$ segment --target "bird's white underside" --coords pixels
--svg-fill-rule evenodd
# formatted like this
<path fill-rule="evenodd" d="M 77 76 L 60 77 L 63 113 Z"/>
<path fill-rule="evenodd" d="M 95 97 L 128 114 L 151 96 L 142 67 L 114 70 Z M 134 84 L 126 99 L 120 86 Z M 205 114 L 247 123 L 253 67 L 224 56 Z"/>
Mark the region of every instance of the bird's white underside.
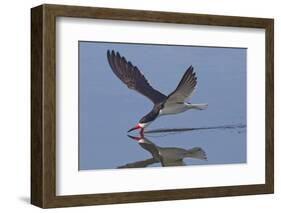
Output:
<path fill-rule="evenodd" d="M 159 113 L 158 117 L 160 116 L 167 115 L 176 114 L 184 112 L 187 110 L 192 109 L 202 110 L 207 108 L 208 105 L 206 104 L 194 104 L 184 103 L 178 104 L 180 103 L 176 103 L 174 104 L 169 104 L 165 105 L 165 107 L 159 111 Z M 146 123 L 139 123 L 139 126 L 143 128 L 145 128 L 153 122 L 148 122 Z"/>
<path fill-rule="evenodd" d="M 177 104 L 169 104 L 165 105 L 165 107 L 159 111 L 159 115 L 163 115 L 176 114 L 183 112 L 191 108 L 190 106 L 192 105 L 185 103 L 180 104 L 176 103 Z"/>

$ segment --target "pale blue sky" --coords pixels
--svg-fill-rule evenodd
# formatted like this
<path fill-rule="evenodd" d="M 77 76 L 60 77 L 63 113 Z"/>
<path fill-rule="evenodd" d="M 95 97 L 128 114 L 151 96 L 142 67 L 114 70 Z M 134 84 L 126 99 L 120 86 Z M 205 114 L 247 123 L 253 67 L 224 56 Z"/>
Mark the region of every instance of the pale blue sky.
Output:
<path fill-rule="evenodd" d="M 243 48 L 227 48 L 183 46 L 152 45 L 91 42 L 79 42 L 79 80 L 80 110 L 79 165 L 80 169 L 111 169 L 135 161 L 150 158 L 150 154 L 144 150 L 133 141 L 127 137 L 127 130 L 135 125 L 143 115 L 151 110 L 152 104 L 147 98 L 126 87 L 113 73 L 108 64 L 106 54 L 108 49 L 118 51 L 140 69 L 153 87 L 167 95 L 174 90 L 186 69 L 192 64 L 198 78 L 197 88 L 189 102 L 194 103 L 209 103 L 209 108 L 203 111 L 189 111 L 177 115 L 161 117 L 150 125 L 147 129 L 168 128 L 185 128 L 242 124 L 246 124 L 246 56 L 247 50 Z M 163 147 L 168 146 L 185 148 L 200 147 L 205 150 L 208 157 L 208 161 L 191 160 L 185 159 L 186 164 L 210 164 L 241 163 L 246 162 L 246 129 L 240 130 L 229 129 L 225 130 L 206 130 L 173 134 L 164 137 L 160 134 L 146 136 L 156 144 Z"/>

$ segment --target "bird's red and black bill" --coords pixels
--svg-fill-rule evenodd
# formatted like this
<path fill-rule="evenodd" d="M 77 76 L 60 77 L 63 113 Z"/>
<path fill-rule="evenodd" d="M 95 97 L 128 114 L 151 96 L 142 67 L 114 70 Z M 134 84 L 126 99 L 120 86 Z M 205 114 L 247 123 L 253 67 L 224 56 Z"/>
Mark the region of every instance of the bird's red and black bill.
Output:
<path fill-rule="evenodd" d="M 134 130 L 142 128 L 138 123 L 136 126 L 128 130 L 128 132 L 130 132 Z"/>

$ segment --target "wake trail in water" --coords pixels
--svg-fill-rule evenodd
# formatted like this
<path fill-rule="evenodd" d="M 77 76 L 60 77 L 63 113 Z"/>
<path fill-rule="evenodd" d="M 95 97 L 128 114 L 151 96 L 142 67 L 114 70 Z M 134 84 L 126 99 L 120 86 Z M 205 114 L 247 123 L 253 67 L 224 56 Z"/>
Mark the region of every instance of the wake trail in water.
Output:
<path fill-rule="evenodd" d="M 205 130 L 229 130 L 233 129 L 236 130 L 240 130 L 246 128 L 246 125 L 244 124 L 234 124 L 230 125 L 210 126 L 201 127 L 187 128 L 166 128 L 150 130 L 143 132 L 146 134 L 162 133 L 166 133 L 168 134 L 164 134 L 158 135 L 158 137 L 165 136 L 170 134 L 174 134 L 184 132 L 194 131 Z"/>

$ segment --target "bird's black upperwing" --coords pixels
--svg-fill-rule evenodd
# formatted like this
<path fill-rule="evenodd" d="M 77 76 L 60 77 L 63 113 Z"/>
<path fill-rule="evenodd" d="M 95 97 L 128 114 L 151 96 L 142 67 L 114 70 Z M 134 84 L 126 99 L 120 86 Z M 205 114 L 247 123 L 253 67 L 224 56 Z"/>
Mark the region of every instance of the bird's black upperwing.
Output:
<path fill-rule="evenodd" d="M 126 60 L 125 57 L 121 57 L 119 53 L 115 53 L 113 50 L 111 51 L 108 50 L 107 53 L 108 62 L 109 62 L 111 68 L 117 77 L 131 89 L 135 90 L 148 98 L 155 104 L 159 103 L 163 101 L 167 98 L 165 95 L 160 92 L 156 90 L 149 84 L 147 80 L 137 67 L 133 65 L 132 64 L 131 62 Z"/>
<path fill-rule="evenodd" d="M 196 86 L 197 82 L 197 78 L 194 71 L 192 66 L 190 66 L 186 71 L 183 76 L 177 87 L 167 98 L 166 104 L 173 103 L 184 102 L 185 100 L 186 99 L 190 97 Z"/>

